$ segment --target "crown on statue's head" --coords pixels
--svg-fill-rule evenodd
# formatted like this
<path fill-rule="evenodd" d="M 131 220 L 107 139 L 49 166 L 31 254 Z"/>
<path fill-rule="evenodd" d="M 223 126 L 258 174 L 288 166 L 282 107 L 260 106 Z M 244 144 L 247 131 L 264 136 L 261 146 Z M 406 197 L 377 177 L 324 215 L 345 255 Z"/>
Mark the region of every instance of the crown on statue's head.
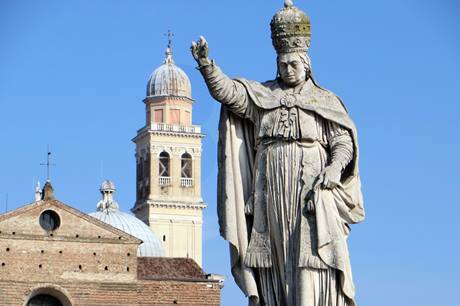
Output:
<path fill-rule="evenodd" d="M 304 12 L 293 6 L 292 0 L 285 0 L 284 7 L 274 15 L 270 24 L 271 26 L 271 36 L 273 45 L 277 53 L 306 52 L 310 46 L 311 30 L 309 17 L 305 15 Z"/>

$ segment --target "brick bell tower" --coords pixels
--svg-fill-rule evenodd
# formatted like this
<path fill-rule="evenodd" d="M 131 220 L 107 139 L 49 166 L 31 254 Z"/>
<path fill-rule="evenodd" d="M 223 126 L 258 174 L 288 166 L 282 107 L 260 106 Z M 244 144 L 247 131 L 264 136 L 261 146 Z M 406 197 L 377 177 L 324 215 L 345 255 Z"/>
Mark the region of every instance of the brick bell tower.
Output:
<path fill-rule="evenodd" d="M 169 35 L 169 41 L 164 62 L 152 73 L 148 82 L 145 102 L 146 120 L 145 126 L 138 130 L 137 135 L 133 140 L 136 146 L 135 154 L 137 167 L 136 182 L 136 203 L 131 210 L 136 216 L 147 224 L 162 241 L 167 257 L 186 257 L 193 258 L 201 267 L 202 263 L 202 212 L 206 206 L 201 196 L 201 155 L 203 134 L 200 126 L 192 124 L 192 108 L 194 101 L 191 95 L 191 86 L 190 81 L 185 72 L 175 65 L 171 46 L 171 35 Z"/>

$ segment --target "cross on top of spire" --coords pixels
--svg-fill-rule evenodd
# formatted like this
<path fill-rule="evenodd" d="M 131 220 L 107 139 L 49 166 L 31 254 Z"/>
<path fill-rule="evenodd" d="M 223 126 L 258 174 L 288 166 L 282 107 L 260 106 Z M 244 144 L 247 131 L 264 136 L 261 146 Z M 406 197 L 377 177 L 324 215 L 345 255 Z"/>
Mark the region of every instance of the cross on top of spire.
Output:
<path fill-rule="evenodd" d="M 174 35 L 169 29 L 168 32 L 165 34 L 164 35 L 168 37 L 168 43 L 167 48 L 165 54 L 166 56 L 165 63 L 169 64 L 173 64 L 174 62 L 172 58 L 173 53 L 172 50 L 172 40 L 174 36 Z"/>
<path fill-rule="evenodd" d="M 172 46 L 172 40 L 174 36 L 174 33 L 171 32 L 171 30 L 167 30 L 169 31 L 165 34 L 168 38 L 168 48 L 171 48 Z"/>

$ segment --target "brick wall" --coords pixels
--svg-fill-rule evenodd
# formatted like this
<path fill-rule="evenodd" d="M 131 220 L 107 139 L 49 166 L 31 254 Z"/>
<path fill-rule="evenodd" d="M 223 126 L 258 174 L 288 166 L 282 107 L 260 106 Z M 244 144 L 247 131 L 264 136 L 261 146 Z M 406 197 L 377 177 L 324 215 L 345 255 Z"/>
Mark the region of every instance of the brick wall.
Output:
<path fill-rule="evenodd" d="M 33 293 L 35 288 L 51 286 L 54 290 L 63 292 L 69 299 L 72 305 L 77 306 L 107 306 L 111 305 L 118 306 L 143 305 L 157 306 L 178 305 L 201 306 L 215 306 L 220 305 L 220 288 L 218 284 L 212 284 L 205 282 L 158 281 L 144 281 L 129 283 L 111 283 L 111 284 L 83 282 L 63 283 L 45 283 L 29 282 L 7 281 L 0 281 L 0 305 L 5 306 L 13 306 L 24 305 Z"/>
<path fill-rule="evenodd" d="M 84 281 L 101 281 L 108 282 L 133 281 L 137 279 L 137 246 L 133 245 L 79 242 L 9 239 L 0 238 L 0 280 L 33 281 L 40 281 L 44 279 L 58 282 L 75 280 Z"/>

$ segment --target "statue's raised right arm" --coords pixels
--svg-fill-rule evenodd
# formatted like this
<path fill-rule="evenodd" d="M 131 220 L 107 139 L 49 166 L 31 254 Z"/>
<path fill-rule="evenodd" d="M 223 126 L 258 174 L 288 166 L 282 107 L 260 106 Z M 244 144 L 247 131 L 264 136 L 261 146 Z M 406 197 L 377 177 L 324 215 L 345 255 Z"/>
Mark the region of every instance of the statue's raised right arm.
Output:
<path fill-rule="evenodd" d="M 240 116 L 244 116 L 248 103 L 248 98 L 247 91 L 241 83 L 234 81 L 224 74 L 218 66 L 208 57 L 209 49 L 206 39 L 201 35 L 197 42 L 193 41 L 192 43 L 191 50 L 192 54 L 198 65 L 198 70 L 200 71 L 204 78 L 210 93 L 216 100 L 226 105 L 229 110 Z"/>

